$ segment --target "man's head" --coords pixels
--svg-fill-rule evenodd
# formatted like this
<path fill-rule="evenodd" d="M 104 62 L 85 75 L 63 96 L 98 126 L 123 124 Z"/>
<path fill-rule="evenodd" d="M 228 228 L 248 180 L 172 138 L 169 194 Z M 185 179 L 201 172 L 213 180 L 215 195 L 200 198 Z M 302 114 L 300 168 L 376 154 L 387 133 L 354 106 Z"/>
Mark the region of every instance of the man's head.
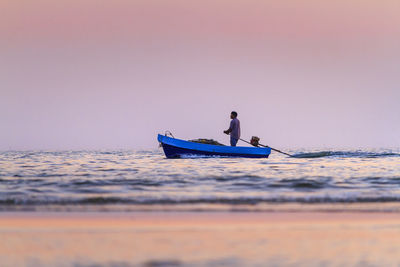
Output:
<path fill-rule="evenodd" d="M 238 112 L 232 111 L 230 116 L 232 120 L 233 119 L 236 118 L 238 114 L 236 113 Z"/>

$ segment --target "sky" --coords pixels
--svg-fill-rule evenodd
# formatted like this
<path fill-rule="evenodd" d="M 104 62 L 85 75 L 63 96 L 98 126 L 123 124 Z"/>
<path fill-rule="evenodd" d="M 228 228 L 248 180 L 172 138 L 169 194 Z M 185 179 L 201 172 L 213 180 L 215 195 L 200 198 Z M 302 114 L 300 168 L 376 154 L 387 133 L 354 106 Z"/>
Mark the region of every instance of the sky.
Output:
<path fill-rule="evenodd" d="M 181 139 L 210 138 L 229 144 L 229 138 L 222 132 L 228 128 L 230 111 L 238 111 L 243 138 L 248 140 L 254 135 L 259 136 L 262 143 L 278 148 L 382 148 L 400 148 L 400 4 L 399 0 L 340 0 L 336 1 L 302 0 L 213 0 L 197 1 L 175 0 L 17 0 L 0 0 L 0 150 L 125 149 L 157 149 L 156 135 L 168 130 Z"/>

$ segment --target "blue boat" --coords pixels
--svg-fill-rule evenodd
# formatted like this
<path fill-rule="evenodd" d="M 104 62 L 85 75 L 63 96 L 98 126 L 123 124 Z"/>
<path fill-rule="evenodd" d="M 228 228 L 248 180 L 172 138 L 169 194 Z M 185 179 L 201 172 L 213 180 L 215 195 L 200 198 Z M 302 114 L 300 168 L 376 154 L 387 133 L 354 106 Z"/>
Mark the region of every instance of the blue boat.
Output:
<path fill-rule="evenodd" d="M 271 152 L 271 148 L 267 147 L 237 147 L 218 145 L 205 144 L 182 140 L 171 137 L 164 135 L 158 135 L 158 140 L 162 146 L 165 154 L 167 158 L 195 157 L 197 156 L 204 157 L 211 157 L 215 156 L 224 157 L 233 157 L 256 158 L 268 158 Z"/>

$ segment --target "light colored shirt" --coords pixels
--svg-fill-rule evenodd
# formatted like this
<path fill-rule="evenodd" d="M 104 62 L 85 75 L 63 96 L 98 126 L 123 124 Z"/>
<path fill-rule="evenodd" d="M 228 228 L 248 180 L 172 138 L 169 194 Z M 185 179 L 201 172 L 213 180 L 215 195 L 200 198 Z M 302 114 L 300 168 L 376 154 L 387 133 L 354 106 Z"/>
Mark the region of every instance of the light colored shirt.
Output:
<path fill-rule="evenodd" d="M 240 121 L 236 118 L 235 118 L 231 120 L 229 129 L 231 137 L 236 138 L 234 139 L 239 139 L 240 137 Z"/>

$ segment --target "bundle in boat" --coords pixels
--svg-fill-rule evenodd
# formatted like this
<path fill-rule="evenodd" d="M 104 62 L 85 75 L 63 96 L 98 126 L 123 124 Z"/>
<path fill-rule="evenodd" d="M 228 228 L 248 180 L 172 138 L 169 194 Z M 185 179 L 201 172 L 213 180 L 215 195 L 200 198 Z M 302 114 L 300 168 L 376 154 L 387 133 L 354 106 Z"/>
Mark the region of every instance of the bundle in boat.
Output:
<path fill-rule="evenodd" d="M 202 139 L 197 139 L 189 140 L 189 142 L 192 142 L 206 144 L 215 145 L 224 146 L 223 144 L 219 143 L 219 142 L 212 139 L 208 139 L 200 138 Z"/>

